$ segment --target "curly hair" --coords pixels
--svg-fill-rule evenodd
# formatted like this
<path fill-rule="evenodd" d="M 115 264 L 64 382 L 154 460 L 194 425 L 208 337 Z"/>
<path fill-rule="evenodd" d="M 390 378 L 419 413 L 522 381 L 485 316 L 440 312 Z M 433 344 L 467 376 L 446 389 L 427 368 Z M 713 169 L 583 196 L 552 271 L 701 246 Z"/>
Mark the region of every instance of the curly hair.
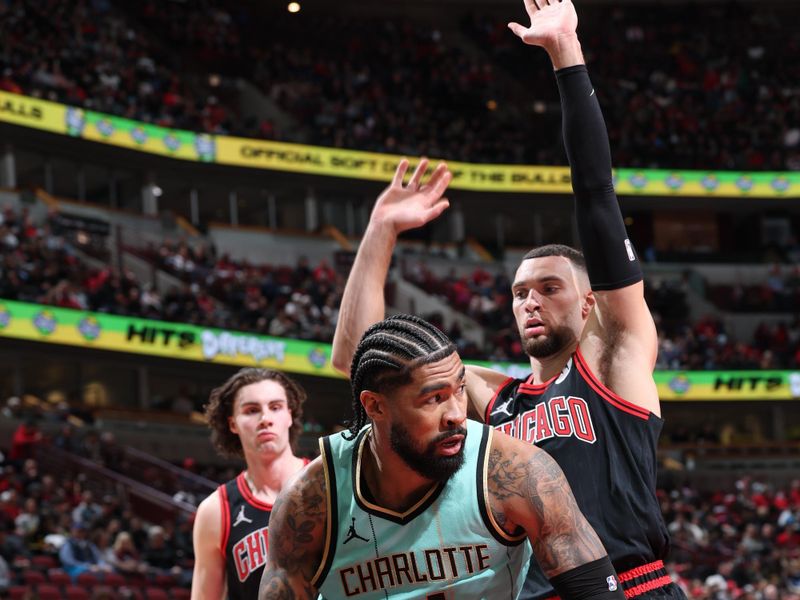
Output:
<path fill-rule="evenodd" d="M 212 431 L 211 439 L 214 446 L 223 456 L 234 458 L 242 458 L 244 454 L 239 436 L 230 430 L 229 418 L 233 416 L 234 403 L 239 392 L 243 387 L 267 380 L 275 381 L 285 389 L 288 407 L 292 415 L 292 424 L 289 430 L 290 443 L 293 450 L 297 438 L 302 429 L 303 405 L 308 397 L 305 390 L 296 382 L 281 372 L 262 368 L 244 368 L 232 376 L 220 386 L 212 390 L 208 402 L 203 409 L 208 425 Z"/>

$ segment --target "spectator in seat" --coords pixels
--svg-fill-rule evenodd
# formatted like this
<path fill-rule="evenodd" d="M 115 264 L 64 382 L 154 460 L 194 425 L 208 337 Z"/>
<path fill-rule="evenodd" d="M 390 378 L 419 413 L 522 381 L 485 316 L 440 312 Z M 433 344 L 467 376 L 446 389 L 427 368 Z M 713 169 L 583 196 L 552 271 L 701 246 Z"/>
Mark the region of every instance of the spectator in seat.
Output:
<path fill-rule="evenodd" d="M 59 550 L 59 556 L 63 569 L 75 580 L 82 572 L 102 573 L 111 571 L 111 567 L 105 562 L 100 551 L 95 544 L 88 539 L 88 531 L 86 525 L 80 522 L 75 522 L 72 527 L 70 535 Z"/>
<path fill-rule="evenodd" d="M 11 572 L 8 564 L 2 556 L 0 556 L 0 595 L 5 595 L 11 583 Z"/>
<path fill-rule="evenodd" d="M 74 523 L 79 523 L 87 528 L 92 526 L 102 515 L 102 508 L 94 502 L 94 497 L 91 490 L 83 490 L 81 497 L 81 501 L 74 509 L 72 515 L 72 519 Z"/>
<path fill-rule="evenodd" d="M 9 460 L 14 461 L 20 461 L 32 457 L 34 449 L 42 440 L 42 433 L 39 429 L 36 419 L 30 418 L 25 420 L 16 430 L 13 435 L 9 455 Z"/>
<path fill-rule="evenodd" d="M 118 573 L 124 575 L 129 575 L 143 573 L 147 572 L 147 565 L 141 561 L 139 553 L 134 545 L 131 535 L 126 530 L 118 533 L 112 547 L 106 552 L 105 559 L 108 564 Z"/>
<path fill-rule="evenodd" d="M 175 551 L 167 542 L 164 528 L 156 525 L 149 528 L 148 533 L 148 542 L 146 547 L 143 552 L 143 558 L 152 572 L 159 574 L 172 574 L 176 575 L 180 574 L 180 568 L 176 566 L 177 558 Z"/>
<path fill-rule="evenodd" d="M 40 524 L 40 519 L 36 499 L 29 497 L 24 500 L 22 511 L 15 520 L 15 524 L 18 535 L 27 540 L 33 540 L 38 532 Z"/>

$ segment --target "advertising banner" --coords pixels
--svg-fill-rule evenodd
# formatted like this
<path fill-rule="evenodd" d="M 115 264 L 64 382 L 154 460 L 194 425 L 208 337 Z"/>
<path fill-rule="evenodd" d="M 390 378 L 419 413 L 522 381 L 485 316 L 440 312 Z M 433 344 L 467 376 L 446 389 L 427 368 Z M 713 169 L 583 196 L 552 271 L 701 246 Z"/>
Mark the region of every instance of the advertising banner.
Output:
<path fill-rule="evenodd" d="M 0 91 L 0 121 L 171 158 L 249 168 L 381 182 L 388 182 L 402 157 L 397 155 L 198 133 L 168 128 Z M 614 172 L 615 187 L 619 195 L 737 198 L 800 198 L 800 172 L 675 171 L 656 169 L 623 169 Z M 447 161 L 454 175 L 450 188 L 478 192 L 571 194 L 569 167 L 479 164 Z"/>
<path fill-rule="evenodd" d="M 330 345 L 326 344 L 279 338 L 182 324 L 87 312 L 5 300 L 0 302 L 0 337 L 4 337 L 108 351 L 121 352 L 174 359 L 239 366 L 258 366 L 305 374 L 331 377 L 339 375 L 330 365 Z"/>
<path fill-rule="evenodd" d="M 761 198 L 800 197 L 800 173 L 768 172 L 682 171 L 618 169 L 614 175 L 615 192 L 622 195 L 675 196 L 706 197 L 744 197 Z"/>
<path fill-rule="evenodd" d="M 281 171 L 341 177 L 385 182 L 389 181 L 402 157 L 395 155 L 256 140 L 221 136 L 217 140 L 217 163 L 254 168 L 263 168 Z M 448 161 L 448 165 L 454 176 L 450 188 L 474 191 L 550 193 L 571 193 L 569 167 L 539 167 L 520 165 L 497 165 L 477 164 Z M 437 161 L 431 160 L 432 169 Z"/>
<path fill-rule="evenodd" d="M 655 371 L 654 376 L 660 399 L 664 401 L 734 401 L 793 400 L 800 399 L 800 371 Z M 523 378 L 530 374 L 530 368 L 527 364 L 504 363 L 496 363 L 481 361 L 464 361 L 503 372 L 512 377 Z"/>
<path fill-rule="evenodd" d="M 68 107 L 66 111 L 66 125 L 68 134 L 83 139 L 112 145 L 128 149 L 179 159 L 206 162 L 213 162 L 215 157 L 214 136 L 181 130 L 175 130 L 73 107 Z"/>
<path fill-rule="evenodd" d="M 0 121 L 17 125 L 60 134 L 66 134 L 66 106 L 56 103 L 16 94 L 0 91 Z"/>
<path fill-rule="evenodd" d="M 280 338 L 183 324 L 88 312 L 0 299 L 0 337 L 191 361 L 239 366 L 260 366 L 316 376 L 341 377 L 330 365 L 331 344 Z M 661 401 L 800 400 L 800 371 L 757 371 L 656 371 L 654 375 Z M 464 361 L 469 364 L 491 368 L 517 378 L 527 377 L 530 372 L 527 364 Z"/>

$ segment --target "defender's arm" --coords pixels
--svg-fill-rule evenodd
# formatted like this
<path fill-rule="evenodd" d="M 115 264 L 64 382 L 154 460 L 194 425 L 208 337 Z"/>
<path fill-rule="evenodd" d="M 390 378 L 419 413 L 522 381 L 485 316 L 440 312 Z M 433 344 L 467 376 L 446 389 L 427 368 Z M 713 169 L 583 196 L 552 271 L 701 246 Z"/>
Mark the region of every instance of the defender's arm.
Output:
<path fill-rule="evenodd" d="M 546 2 L 525 1 L 532 22 L 528 29 L 514 22 L 508 25 L 525 43 L 542 47 L 549 55 L 554 66 L 561 101 L 563 136 L 571 173 L 578 230 L 596 303 L 580 341 L 580 348 L 589 366 L 605 385 L 624 398 L 658 415 L 660 411 L 658 396 L 651 374 L 657 358 L 658 343 L 655 326 L 644 297 L 643 273 L 638 258 L 628 237 L 613 184 L 611 153 L 607 130 L 595 89 L 589 78 L 577 33 L 578 18 L 572 1 Z"/>
<path fill-rule="evenodd" d="M 452 177 L 445 164 L 438 165 L 427 184 L 421 185 L 428 163 L 427 159 L 422 159 L 407 185 L 402 184 L 409 165 L 405 158 L 398 167 L 392 182 L 378 199 L 371 215 L 367 229 L 360 245 L 344 291 L 332 349 L 332 364 L 335 369 L 348 376 L 355 351 L 362 336 L 369 327 L 385 317 L 385 302 L 383 292 L 397 238 L 402 231 L 422 226 L 440 215 L 449 205 L 448 200 L 442 197 Z"/>

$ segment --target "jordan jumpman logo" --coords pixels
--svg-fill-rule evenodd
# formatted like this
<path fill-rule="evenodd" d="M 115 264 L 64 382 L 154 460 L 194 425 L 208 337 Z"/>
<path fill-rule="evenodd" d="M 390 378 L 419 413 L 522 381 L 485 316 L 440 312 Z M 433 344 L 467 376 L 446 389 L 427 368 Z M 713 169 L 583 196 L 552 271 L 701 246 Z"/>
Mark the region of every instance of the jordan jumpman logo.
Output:
<path fill-rule="evenodd" d="M 363 537 L 358 534 L 355 529 L 355 520 L 353 517 L 351 520 L 352 522 L 345 540 L 344 539 L 343 545 L 355 538 L 359 539 L 365 542 L 369 542 L 369 539 Z"/>
<path fill-rule="evenodd" d="M 252 525 L 253 521 L 245 516 L 245 507 L 241 505 L 240 510 L 234 523 L 232 527 L 235 527 L 242 523 L 248 523 Z"/>

